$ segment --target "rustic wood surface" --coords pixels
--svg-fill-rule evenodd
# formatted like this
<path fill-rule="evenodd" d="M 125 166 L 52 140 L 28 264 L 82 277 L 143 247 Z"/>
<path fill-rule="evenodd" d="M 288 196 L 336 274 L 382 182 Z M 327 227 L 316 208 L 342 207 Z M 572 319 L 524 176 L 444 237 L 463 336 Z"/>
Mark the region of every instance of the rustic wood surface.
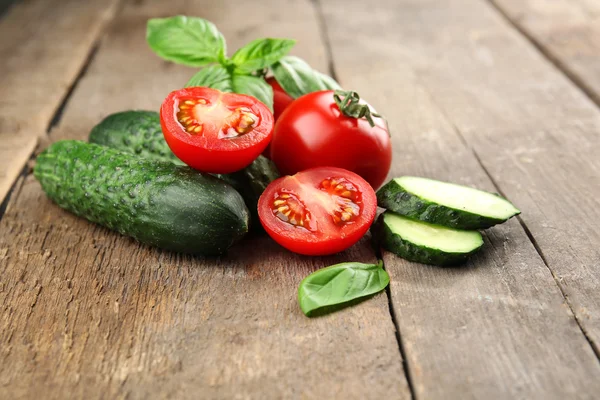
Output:
<path fill-rule="evenodd" d="M 589 398 L 600 389 L 600 365 L 548 269 L 516 219 L 487 231 L 485 251 L 461 268 L 436 268 L 408 262 L 387 252 L 383 259 L 391 278 L 391 296 L 416 397 L 425 399 L 470 398 L 572 398 L 578 395 Z M 335 69 L 340 80 L 365 96 L 390 120 L 394 147 L 394 177 L 404 174 L 431 177 L 465 184 L 496 192 L 497 188 L 479 163 L 469 144 L 474 138 L 463 139 L 462 127 L 454 128 L 455 115 L 461 116 L 464 107 L 507 106 L 502 102 L 447 104 L 442 108 L 435 102 L 444 97 L 457 96 L 470 88 L 487 88 L 484 78 L 513 74 L 507 66 L 519 63 L 513 54 L 528 58 L 527 65 L 539 62 L 525 45 L 518 53 L 512 50 L 511 30 L 483 3 L 458 1 L 448 2 L 414 2 L 393 0 L 378 3 L 369 11 L 370 18 L 365 21 L 361 5 L 338 0 L 323 3 L 326 24 L 330 35 Z M 505 60 L 506 66 L 500 63 L 492 70 L 477 60 L 478 48 L 471 41 L 476 34 L 482 37 L 495 37 L 487 52 Z M 488 145 L 484 158 L 493 160 L 498 167 L 494 176 L 500 175 L 503 163 L 493 157 L 493 152 L 510 153 L 518 138 L 505 142 L 500 140 Z M 498 128 L 500 124 L 483 114 L 479 120 L 469 120 L 480 136 L 493 124 Z M 526 220 L 533 207 L 512 191 L 508 196 L 521 206 Z M 443 81 L 429 79 L 439 71 L 451 74 Z M 358 41 L 363 51 L 358 59 L 352 50 Z M 505 177 L 518 177 L 519 171 L 511 170 Z M 589 242 L 587 251 L 591 256 L 596 250 Z M 469 74 L 462 74 L 466 63 L 470 64 Z M 509 125 L 519 130 L 519 119 Z M 377 36 L 376 46 L 367 42 Z M 344 15 L 337 12 L 343 5 Z M 539 69 L 548 67 L 543 61 Z M 572 153 L 574 159 L 582 154 Z"/>
<path fill-rule="evenodd" d="M 597 106 L 548 61 L 494 9 L 484 2 L 470 1 L 471 6 L 465 9 L 463 1 L 455 0 L 426 9 L 424 4 L 414 12 L 424 21 L 429 16 L 436 20 L 437 28 L 424 31 L 421 36 L 408 36 L 413 30 L 408 23 L 401 25 L 405 32 L 402 51 L 433 99 L 478 158 L 501 192 L 516 203 L 524 211 L 520 219 L 564 294 L 578 321 L 597 353 L 600 340 L 600 295 L 597 289 L 600 284 L 600 240 L 598 196 L 600 192 L 600 159 L 597 155 L 600 148 L 600 112 Z M 404 8 L 403 15 L 411 15 Z M 396 4 L 401 9 L 403 1 Z"/>
<path fill-rule="evenodd" d="M 149 396 L 183 398 L 313 398 L 324 395 L 331 398 L 410 397 L 385 293 L 344 312 L 313 320 L 306 318 L 297 307 L 296 294 L 300 280 L 316 268 L 348 260 L 376 261 L 367 241 L 331 258 L 295 257 L 264 236 L 248 240 L 225 258 L 208 260 L 179 256 L 146 247 L 68 214 L 47 200 L 34 178 L 29 176 L 0 223 L 0 268 L 3 284 L 0 299 L 6 317 L 1 328 L 0 398 L 38 394 L 61 399 L 70 394 L 85 398 L 116 397 L 145 398 Z M 85 138 L 91 127 L 110 112 L 130 108 L 157 109 L 167 92 L 181 86 L 194 71 L 161 61 L 146 47 L 144 31 L 148 17 L 183 13 L 199 15 L 215 22 L 226 36 L 231 50 L 259 36 L 285 36 L 302 38 L 295 52 L 319 69 L 326 70 L 327 58 L 320 36 L 315 10 L 310 1 L 275 0 L 255 5 L 251 19 L 244 8 L 223 16 L 221 6 L 236 10 L 234 0 L 225 4 L 151 1 L 128 4 L 116 20 L 70 100 L 63 118 L 50 138 Z M 253 22 L 259 17 L 273 21 L 267 25 Z"/>
<path fill-rule="evenodd" d="M 491 0 L 505 16 L 534 43 L 561 69 L 598 104 L 600 104 L 600 2 L 596 0 Z"/>
<path fill-rule="evenodd" d="M 107 23 L 114 16 L 119 0 L 95 1 L 57 0 L 35 0 L 13 4 L 0 20 L 0 161 L 0 203 L 5 196 L 30 157 L 40 137 L 44 136 L 54 115 L 92 50 L 93 46 Z"/>
<path fill-rule="evenodd" d="M 597 92 L 597 60 L 584 32 L 595 30 L 599 7 L 591 0 L 564 1 L 458 0 L 384 0 L 365 5 L 360 1 L 262 0 L 241 8 L 238 1 L 128 0 L 121 9 L 116 1 L 62 2 L 63 6 L 38 0 L 15 5 L 0 22 L 0 56 L 10 54 L 9 62 L 0 61 L 0 116 L 0 198 L 21 171 L 71 85 L 76 85 L 49 140 L 86 137 L 91 127 L 109 113 L 126 109 L 157 109 L 167 92 L 181 86 L 195 70 L 162 61 L 144 43 L 147 18 L 179 14 L 197 15 L 215 22 L 227 39 L 230 51 L 257 37 L 274 36 L 298 38 L 294 52 L 322 71 L 334 73 L 344 87 L 358 90 L 389 119 L 394 141 L 393 175 L 411 174 L 449 180 L 503 193 L 524 211 L 521 217 L 487 231 L 485 250 L 462 268 L 443 269 L 407 262 L 384 252 L 383 257 L 392 281 L 389 291 L 359 305 L 325 317 L 308 320 L 295 303 L 297 285 L 311 270 L 342 261 L 375 261 L 367 240 L 333 257 L 313 258 L 292 255 L 265 237 L 250 238 L 220 259 L 199 259 L 149 248 L 64 212 L 48 200 L 31 174 L 18 180 L 0 225 L 0 398 L 249 398 L 594 399 L 600 391 L 600 294 L 600 211 L 599 110 L 592 100 Z M 20 29 L 19 18 L 53 15 L 54 38 Z M 29 52 L 4 39 L 6 31 L 29 43 Z M 30 100 L 37 111 L 34 118 L 19 105 Z M 96 52 L 91 50 L 115 11 Z M 46 49 L 57 40 L 62 44 L 56 55 Z M 565 31 L 577 50 L 558 39 Z M 35 65 L 35 54 L 41 54 L 46 65 Z M 88 54 L 93 54 L 88 69 L 81 70 Z"/>

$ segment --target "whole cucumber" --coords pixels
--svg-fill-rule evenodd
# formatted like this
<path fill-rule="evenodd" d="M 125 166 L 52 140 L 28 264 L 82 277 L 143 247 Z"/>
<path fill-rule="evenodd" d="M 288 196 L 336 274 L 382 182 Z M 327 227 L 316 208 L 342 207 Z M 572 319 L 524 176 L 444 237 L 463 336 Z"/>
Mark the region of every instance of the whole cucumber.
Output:
<path fill-rule="evenodd" d="M 159 113 L 152 111 L 134 110 L 115 113 L 108 116 L 104 119 L 91 130 L 89 137 L 89 142 L 98 144 L 133 153 L 142 157 L 164 161 L 170 161 L 180 165 L 185 165 L 172 152 L 165 141 L 160 123 Z"/>
<path fill-rule="evenodd" d="M 240 194 L 229 185 L 218 179 L 172 163 L 132 157 L 131 154 L 106 147 L 72 140 L 55 142 L 38 156 L 34 174 L 49 197 L 61 207 L 89 220 L 134 238 L 143 243 L 174 251 L 204 255 L 220 255 L 248 232 L 249 214 Z"/>

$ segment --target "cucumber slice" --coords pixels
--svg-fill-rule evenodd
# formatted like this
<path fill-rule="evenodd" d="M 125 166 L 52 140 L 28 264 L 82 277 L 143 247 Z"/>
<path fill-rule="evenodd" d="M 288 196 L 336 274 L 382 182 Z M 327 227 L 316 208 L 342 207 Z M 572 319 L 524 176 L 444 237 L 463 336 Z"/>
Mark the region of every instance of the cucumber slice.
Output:
<path fill-rule="evenodd" d="M 477 231 L 464 231 L 431 224 L 415 220 L 387 211 L 381 215 L 371 229 L 375 243 L 399 256 L 408 260 L 428 264 L 445 266 L 446 265 L 454 265 L 464 262 L 472 254 L 478 251 L 484 243 L 481 234 Z"/>
<path fill-rule="evenodd" d="M 377 191 L 378 205 L 389 210 L 405 216 L 438 225 L 467 230 L 484 229 L 503 222 L 516 215 L 521 213 L 512 203 L 498 195 L 468 187 L 419 177 L 404 176 L 393 179 Z"/>

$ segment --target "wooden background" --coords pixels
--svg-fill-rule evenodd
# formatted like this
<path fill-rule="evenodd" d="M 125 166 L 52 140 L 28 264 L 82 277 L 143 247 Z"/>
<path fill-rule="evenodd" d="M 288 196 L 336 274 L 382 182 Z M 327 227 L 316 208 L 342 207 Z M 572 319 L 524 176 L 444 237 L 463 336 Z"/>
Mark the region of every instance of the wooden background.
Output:
<path fill-rule="evenodd" d="M 262 0 L 258 1 L 112 0 L 21 0 L 12 5 L 0 20 L 0 199 L 5 199 L 0 210 L 0 398 L 189 398 L 284 399 L 325 398 L 356 399 L 595 399 L 600 389 L 600 3 L 595 0 L 379 0 Z M 446 269 L 411 263 L 384 252 L 385 266 L 392 279 L 389 290 L 362 304 L 322 318 L 307 319 L 296 304 L 297 284 L 312 270 L 341 261 L 375 261 L 367 240 L 338 255 L 322 258 L 301 257 L 283 250 L 265 236 L 243 242 L 223 258 L 206 260 L 148 248 L 64 212 L 48 200 L 29 171 L 36 149 L 63 138 L 87 138 L 90 128 L 111 112 L 129 109 L 157 109 L 167 93 L 185 83 L 195 70 L 162 61 L 145 44 L 146 19 L 177 14 L 197 15 L 213 21 L 226 36 L 230 52 L 253 39 L 268 36 L 298 38 L 294 53 L 368 99 L 390 121 L 394 150 L 393 175 L 414 174 L 471 185 L 506 195 L 524 212 L 520 217 L 486 232 L 486 249 L 464 267 Z"/>

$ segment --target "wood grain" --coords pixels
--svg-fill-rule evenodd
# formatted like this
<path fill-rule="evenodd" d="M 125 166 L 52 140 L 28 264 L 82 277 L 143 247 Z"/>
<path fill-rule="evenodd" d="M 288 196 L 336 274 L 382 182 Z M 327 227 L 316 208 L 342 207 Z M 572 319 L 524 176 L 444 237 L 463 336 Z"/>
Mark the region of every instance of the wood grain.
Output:
<path fill-rule="evenodd" d="M 93 44 L 98 38 L 106 24 L 113 16 L 119 0 L 100 1 L 54 0 L 35 0 L 14 4 L 0 20 L 0 160 L 0 202 L 4 199 L 14 181 L 31 155 L 39 137 L 44 136 L 53 116 L 84 64 Z"/>
<path fill-rule="evenodd" d="M 366 240 L 344 253 L 325 258 L 300 257 L 283 250 L 266 237 L 255 237 L 232 249 L 228 257 L 204 259 L 181 256 L 146 247 L 62 211 L 46 198 L 36 181 L 30 175 L 0 224 L 0 306 L 5 317 L 0 328 L 0 397 L 29 397 L 62 398 L 69 395 L 84 398 L 317 398 L 410 398 L 385 292 L 357 306 L 323 318 L 307 319 L 298 308 L 295 294 L 300 280 L 314 269 L 342 261 L 375 261 L 374 255 Z M 296 53 L 324 71 L 326 64 L 325 50 L 318 33 L 314 9 L 309 1 L 275 0 L 256 3 L 250 8 L 238 8 L 235 0 L 217 2 L 163 1 L 130 2 L 120 14 L 68 104 L 61 125 L 51 133 L 51 138 L 85 138 L 91 126 L 109 113 L 130 108 L 157 109 L 166 94 L 186 82 L 194 70 L 161 61 L 145 46 L 145 21 L 150 17 L 182 13 L 204 17 L 214 21 L 227 37 L 230 50 L 259 36 L 300 37 Z"/>
<path fill-rule="evenodd" d="M 536 133 L 546 124 L 568 117 L 574 125 L 596 117 L 597 111 L 589 101 L 520 37 L 483 1 L 389 1 L 372 4 L 367 20 L 360 4 L 341 1 L 321 1 L 330 38 L 337 75 L 345 88 L 357 90 L 389 119 L 394 147 L 393 175 L 420 175 L 496 191 L 494 184 L 476 158 L 478 154 L 498 185 L 523 211 L 523 217 L 545 251 L 552 252 L 550 267 L 556 272 L 581 276 L 569 282 L 578 286 L 578 299 L 596 311 L 597 293 L 580 291 L 598 283 L 588 272 L 598 267 L 593 239 L 584 237 L 596 225 L 596 206 L 587 222 L 571 209 L 577 201 L 590 207 L 595 201 L 594 160 L 589 159 L 594 149 L 585 150 L 583 144 L 592 145 L 596 139 L 590 126 L 564 132 L 574 139 L 569 142 Z M 595 398 L 599 389 L 600 366 L 551 273 L 516 219 L 487 231 L 485 249 L 464 267 L 444 269 L 407 262 L 387 252 L 383 257 L 391 279 L 391 295 L 416 399 L 526 398 L 530 399 Z M 577 233 L 573 228 L 559 236 L 557 230 L 546 234 L 541 225 L 552 222 L 563 231 L 567 212 L 586 232 Z M 532 164 L 514 163 L 514 158 L 538 154 Z M 581 178 L 569 177 L 568 162 L 582 172 Z M 531 149 L 544 147 L 556 150 L 548 155 Z M 574 245 L 580 253 L 568 251 Z"/>
<path fill-rule="evenodd" d="M 593 0 L 489 0 L 505 15 L 560 68 L 600 106 L 600 2 Z"/>

